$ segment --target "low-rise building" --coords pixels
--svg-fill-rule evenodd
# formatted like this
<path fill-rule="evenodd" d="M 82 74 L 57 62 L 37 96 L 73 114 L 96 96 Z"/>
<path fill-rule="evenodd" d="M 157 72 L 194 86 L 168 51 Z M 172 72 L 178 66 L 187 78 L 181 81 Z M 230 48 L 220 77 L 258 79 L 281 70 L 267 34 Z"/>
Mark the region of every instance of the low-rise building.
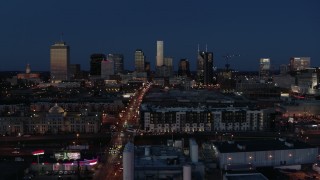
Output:
<path fill-rule="evenodd" d="M 125 147 L 123 154 L 123 179 L 184 179 L 188 180 L 195 179 L 204 179 L 204 165 L 202 162 L 198 162 L 198 144 L 193 140 L 189 140 L 193 142 L 190 146 L 190 159 L 184 152 L 182 147 L 160 145 L 148 146 L 150 145 L 142 146 L 135 146 L 131 143 L 128 143 Z"/>
<path fill-rule="evenodd" d="M 274 167 L 295 165 L 310 164 L 315 163 L 317 159 L 318 153 L 318 148 L 310 145 L 303 142 L 297 141 L 290 141 L 283 138 L 281 138 L 274 140 L 261 140 L 239 141 L 234 141 L 216 142 L 212 143 L 212 147 L 218 159 L 218 163 L 220 168 L 226 170 L 235 170 L 241 168 L 248 167 L 248 169 L 259 167 Z"/>
<path fill-rule="evenodd" d="M 101 113 L 95 112 L 80 111 L 72 112 L 68 112 L 56 104 L 47 111 L 35 111 L 34 112 L 18 116 L 10 115 L 12 116 L 4 116 L 0 117 L 0 133 L 3 134 L 13 135 L 24 134 L 42 134 L 73 133 L 75 132 L 80 133 L 98 133 L 100 129 L 101 121 Z"/>

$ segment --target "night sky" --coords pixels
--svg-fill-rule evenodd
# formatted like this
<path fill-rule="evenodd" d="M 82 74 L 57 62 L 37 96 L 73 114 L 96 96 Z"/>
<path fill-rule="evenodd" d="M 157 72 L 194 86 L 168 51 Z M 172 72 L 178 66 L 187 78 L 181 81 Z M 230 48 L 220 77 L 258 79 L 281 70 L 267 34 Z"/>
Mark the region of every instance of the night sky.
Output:
<path fill-rule="evenodd" d="M 320 0 L 220 0 L 110 0 L 29 0 L 8 0 L 0 2 L 0 60 L 1 64 L 0 71 L 14 70 L 23 71 L 29 62 L 33 71 L 48 71 L 50 66 L 49 55 L 49 48 L 55 42 L 60 40 L 61 33 L 63 33 L 63 39 L 71 48 L 71 63 L 81 64 L 81 69 L 89 70 L 89 58 L 92 53 L 123 53 L 125 58 L 125 69 L 134 70 L 134 51 L 138 48 L 142 49 L 154 69 L 156 52 L 156 40 L 164 40 L 164 54 L 174 58 L 174 65 L 176 70 L 178 61 L 182 58 L 190 59 L 191 70 L 195 70 L 197 46 L 199 43 L 202 50 L 208 44 L 208 51 L 214 52 L 215 66 L 222 68 L 225 62 L 222 56 L 228 53 L 242 55 L 231 60 L 231 67 L 240 70 L 257 70 L 259 57 L 270 57 L 272 65 L 276 68 L 281 64 L 288 64 L 289 58 L 293 56 L 310 56 L 312 66 L 320 66 Z"/>

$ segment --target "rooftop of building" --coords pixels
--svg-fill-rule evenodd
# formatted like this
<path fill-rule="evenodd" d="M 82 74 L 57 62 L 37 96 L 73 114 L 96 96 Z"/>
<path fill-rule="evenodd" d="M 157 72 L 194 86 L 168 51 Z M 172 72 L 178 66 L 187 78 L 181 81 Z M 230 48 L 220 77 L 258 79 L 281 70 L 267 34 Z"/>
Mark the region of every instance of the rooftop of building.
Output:
<path fill-rule="evenodd" d="M 225 177 L 226 180 L 267 180 L 267 179 L 263 174 L 259 173 L 248 173 L 244 174 L 226 174 Z"/>
<path fill-rule="evenodd" d="M 169 169 L 173 170 L 174 169 L 178 169 L 183 170 L 180 168 L 188 162 L 188 161 L 186 157 L 181 150 L 182 149 L 161 145 L 163 146 L 136 146 L 135 151 L 135 169 L 139 170 L 140 169 L 148 170 L 157 169 Z"/>
<path fill-rule="evenodd" d="M 204 89 L 194 89 L 186 91 L 183 91 L 179 89 L 167 89 L 165 90 L 157 88 L 153 88 L 146 96 L 146 99 L 161 98 L 165 98 L 184 99 L 188 99 L 191 101 L 196 101 L 209 99 L 220 100 L 233 100 L 233 98 L 228 97 L 216 91 Z"/>
<path fill-rule="evenodd" d="M 221 153 L 226 153 L 245 152 L 263 151 L 282 150 L 299 149 L 303 149 L 316 148 L 316 147 L 300 141 L 284 139 L 285 138 L 278 138 L 280 139 L 262 140 L 255 140 L 235 141 L 214 142 L 212 143 L 215 147 Z"/>
<path fill-rule="evenodd" d="M 178 89 L 166 89 L 154 88 L 148 92 L 144 99 L 144 103 L 147 104 L 163 106 L 180 107 L 194 107 L 206 105 L 208 107 L 227 107 L 231 105 L 236 106 L 247 106 L 251 103 L 242 96 L 232 95 L 226 95 L 214 90 L 202 89 L 194 89 L 186 91 Z"/>
<path fill-rule="evenodd" d="M 225 106 L 227 105 L 216 106 L 212 106 L 203 104 L 191 103 L 182 104 L 166 103 L 159 104 L 147 103 L 143 103 L 145 104 L 141 104 L 141 110 L 143 111 L 168 112 L 176 112 L 180 111 L 185 112 L 189 112 L 194 111 L 198 112 L 225 111 L 237 111 L 256 110 L 260 110 L 259 108 L 255 107 L 240 106 L 234 107 L 233 105 Z"/>

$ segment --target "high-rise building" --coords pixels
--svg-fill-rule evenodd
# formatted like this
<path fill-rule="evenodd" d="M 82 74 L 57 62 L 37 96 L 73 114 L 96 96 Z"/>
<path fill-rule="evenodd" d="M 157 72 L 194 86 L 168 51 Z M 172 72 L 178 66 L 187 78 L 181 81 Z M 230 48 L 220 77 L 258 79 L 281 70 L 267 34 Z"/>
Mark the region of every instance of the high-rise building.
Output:
<path fill-rule="evenodd" d="M 174 67 L 173 66 L 173 58 L 171 57 L 165 57 L 163 62 L 163 66 L 166 66 L 167 71 L 167 75 L 165 75 L 169 77 L 173 76 Z"/>
<path fill-rule="evenodd" d="M 138 72 L 145 72 L 145 56 L 142 50 L 141 49 L 137 49 L 135 52 L 135 70 Z"/>
<path fill-rule="evenodd" d="M 70 49 L 68 45 L 67 46 L 65 42 L 58 42 L 51 46 L 50 51 L 50 68 L 51 78 L 51 82 L 55 83 L 60 82 L 64 80 L 69 80 L 69 74 L 70 54 Z"/>
<path fill-rule="evenodd" d="M 101 62 L 101 78 L 109 79 L 110 77 L 110 75 L 114 75 L 114 62 L 110 60 L 104 60 L 102 61 Z"/>
<path fill-rule="evenodd" d="M 150 63 L 151 62 L 145 61 L 145 66 L 144 64 L 145 71 L 146 71 L 148 76 L 149 76 L 151 72 L 151 68 Z"/>
<path fill-rule="evenodd" d="M 260 80 L 261 79 L 267 79 L 269 76 L 271 63 L 270 58 L 260 58 L 259 71 Z"/>
<path fill-rule="evenodd" d="M 92 54 L 90 57 L 91 61 L 90 59 L 90 75 L 93 76 L 100 76 L 101 74 L 101 62 L 106 59 L 106 58 L 105 54 Z"/>
<path fill-rule="evenodd" d="M 294 57 L 290 58 L 290 71 L 298 71 L 303 70 L 307 68 L 310 68 L 310 57 Z"/>
<path fill-rule="evenodd" d="M 114 65 L 114 74 L 123 73 L 124 69 L 124 56 L 121 54 L 111 53 L 113 54 L 108 54 L 107 57 L 108 60 L 113 61 Z"/>
<path fill-rule="evenodd" d="M 185 76 L 189 77 L 190 75 L 189 61 L 186 59 L 181 59 L 179 63 L 178 74 L 180 76 Z"/>
<path fill-rule="evenodd" d="M 171 57 L 165 57 L 163 63 L 163 65 L 173 67 L 173 58 Z"/>
<path fill-rule="evenodd" d="M 203 83 L 204 81 L 204 61 L 205 59 L 200 56 L 200 51 L 198 51 L 197 58 L 197 82 L 199 83 Z"/>
<path fill-rule="evenodd" d="M 198 83 L 206 85 L 214 83 L 213 82 L 213 53 L 211 52 L 202 51 L 198 51 L 197 72 L 197 77 Z"/>
<path fill-rule="evenodd" d="M 81 65 L 79 64 L 70 64 L 69 69 L 71 78 L 76 79 L 80 77 L 81 71 Z"/>
<path fill-rule="evenodd" d="M 158 67 L 163 65 L 164 64 L 163 60 L 164 62 L 164 54 L 163 41 L 157 41 L 157 49 L 156 62 L 156 66 Z"/>

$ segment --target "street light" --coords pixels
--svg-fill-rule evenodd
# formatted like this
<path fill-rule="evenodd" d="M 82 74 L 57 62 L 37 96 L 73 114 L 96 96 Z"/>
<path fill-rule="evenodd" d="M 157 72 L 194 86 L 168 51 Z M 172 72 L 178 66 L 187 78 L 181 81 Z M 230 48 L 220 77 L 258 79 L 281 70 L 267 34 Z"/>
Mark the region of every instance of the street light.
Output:
<path fill-rule="evenodd" d="M 79 137 L 79 133 L 76 134 L 77 138 L 77 142 L 79 145 L 79 140 L 78 142 Z"/>

